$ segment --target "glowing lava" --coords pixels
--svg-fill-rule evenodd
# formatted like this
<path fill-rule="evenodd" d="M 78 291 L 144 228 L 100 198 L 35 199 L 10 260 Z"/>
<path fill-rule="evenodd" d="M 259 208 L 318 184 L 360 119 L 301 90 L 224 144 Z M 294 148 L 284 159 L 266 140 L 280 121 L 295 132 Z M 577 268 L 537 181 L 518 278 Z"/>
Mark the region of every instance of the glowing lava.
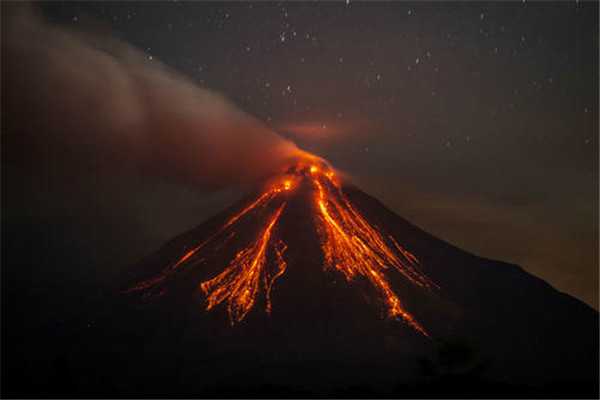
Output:
<path fill-rule="evenodd" d="M 246 207 L 228 219 L 228 221 L 216 232 L 208 238 L 195 246 L 187 252 L 171 265 L 166 268 L 158 275 L 147 280 L 143 281 L 124 291 L 126 293 L 149 290 L 154 289 L 177 271 L 179 267 L 185 264 L 191 264 L 192 260 L 197 263 L 203 261 L 195 258 L 198 252 L 207 245 L 223 235 L 233 225 L 241 218 L 247 215 L 253 210 L 260 206 L 264 206 L 267 202 L 273 198 L 275 194 L 281 192 L 283 188 L 275 186 L 266 191 Z"/>
<path fill-rule="evenodd" d="M 391 288 L 389 283 L 385 276 L 385 272 L 391 266 L 413 283 L 423 287 L 429 287 L 433 286 L 429 279 L 417 271 L 414 265 L 416 258 L 406 251 L 402 249 L 400 257 L 393 249 L 389 247 L 382 235 L 371 225 L 354 209 L 337 184 L 326 175 L 328 180 L 324 180 L 320 177 L 314 177 L 313 182 L 317 189 L 316 201 L 319 212 L 319 227 L 322 237 L 321 243 L 325 259 L 325 266 L 339 270 L 349 282 L 358 275 L 365 277 L 375 287 L 382 297 L 388 308 L 388 315 L 393 318 L 399 317 L 416 330 L 425 335 L 429 336 L 423 327 L 406 311 L 398 297 Z M 399 250 L 402 248 L 394 240 Z"/>
<path fill-rule="evenodd" d="M 272 234 L 275 224 L 279 219 L 286 204 L 284 202 L 270 218 L 265 228 L 259 236 L 258 241 L 239 251 L 229 265 L 222 273 L 200 285 L 201 289 L 207 296 L 208 301 L 207 310 L 211 309 L 222 302 L 227 301 L 229 314 L 231 323 L 238 322 L 242 320 L 250 310 L 254 304 L 258 295 L 261 278 L 264 284 L 266 294 L 267 312 L 271 311 L 270 293 L 273 282 L 285 272 L 286 264 L 282 255 L 285 250 L 285 246 L 282 241 L 275 242 L 276 260 L 277 268 L 275 273 L 270 275 L 266 269 L 266 257 L 267 247 L 271 241 Z"/>
<path fill-rule="evenodd" d="M 438 287 L 419 270 L 417 258 L 397 242 L 392 236 L 386 235 L 370 223 L 352 204 L 343 192 L 340 180 L 329 166 L 315 157 L 301 161 L 272 183 L 256 199 L 230 218 L 212 236 L 184 251 L 183 255 L 159 274 L 130 288 L 125 292 L 164 293 L 164 286 L 183 266 L 190 267 L 200 265 L 204 260 L 200 254 L 205 247 L 214 244 L 223 244 L 237 232 L 236 228 L 242 219 L 249 215 L 268 214 L 256 237 L 239 250 L 222 272 L 199 284 L 199 288 L 206 298 L 206 309 L 211 310 L 221 304 L 226 304 L 230 321 L 232 325 L 244 319 L 257 302 L 260 296 L 264 296 L 266 313 L 270 313 L 272 308 L 271 293 L 275 281 L 283 276 L 288 266 L 284 256 L 287 245 L 278 234 L 277 225 L 286 218 L 281 216 L 286 207 L 288 196 L 301 185 L 308 185 L 313 203 L 312 209 L 324 262 L 324 268 L 340 272 L 349 283 L 359 276 L 369 282 L 385 306 L 389 317 L 403 321 L 422 335 L 429 336 L 426 330 L 405 307 L 390 283 L 388 274 L 397 273 L 410 283 L 426 290 Z"/>

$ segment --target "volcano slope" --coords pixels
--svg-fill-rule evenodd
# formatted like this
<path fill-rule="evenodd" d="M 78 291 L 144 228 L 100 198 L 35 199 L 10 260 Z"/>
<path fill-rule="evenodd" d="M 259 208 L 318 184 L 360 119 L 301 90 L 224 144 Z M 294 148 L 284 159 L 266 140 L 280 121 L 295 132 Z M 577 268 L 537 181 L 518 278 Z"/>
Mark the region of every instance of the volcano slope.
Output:
<path fill-rule="evenodd" d="M 299 165 L 267 183 L 265 188 L 170 242 L 129 270 L 125 282 L 100 310 L 94 326 L 70 348 L 65 362 L 78 371 L 68 390 L 84 395 L 153 396 L 213 396 L 268 395 L 405 396 L 598 396 L 598 313 L 579 301 L 560 292 L 516 266 L 473 256 L 420 230 L 359 189 L 343 183 L 328 165 Z"/>

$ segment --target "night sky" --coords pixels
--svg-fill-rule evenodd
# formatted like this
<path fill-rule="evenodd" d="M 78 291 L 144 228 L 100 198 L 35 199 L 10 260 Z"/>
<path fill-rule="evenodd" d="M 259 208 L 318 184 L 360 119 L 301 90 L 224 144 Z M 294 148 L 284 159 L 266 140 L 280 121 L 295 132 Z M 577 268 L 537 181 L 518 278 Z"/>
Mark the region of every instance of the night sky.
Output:
<path fill-rule="evenodd" d="M 317 153 L 351 176 L 356 184 L 399 214 L 430 233 L 475 254 L 516 264 L 598 309 L 598 2 L 435 2 L 338 2 L 242 2 L 95 3 L 57 2 L 41 4 L 45 18 L 70 30 L 90 30 L 120 39 L 142 50 L 147 64 L 161 62 L 203 87 L 221 93 L 242 109 L 303 148 Z M 21 170 L 5 181 L 3 208 L 3 222 L 17 229 L 44 221 L 44 230 L 36 234 L 66 237 L 77 254 L 78 263 L 62 263 L 66 256 L 48 244 L 47 255 L 61 271 L 49 280 L 67 276 L 85 284 L 110 277 L 177 234 L 195 226 L 245 192 L 244 186 L 231 186 L 215 191 L 163 179 L 96 177 L 93 167 L 76 187 L 56 190 L 51 182 L 62 180 L 60 173 L 50 179 L 25 178 Z M 13 184 L 28 180 L 45 184 Z"/>

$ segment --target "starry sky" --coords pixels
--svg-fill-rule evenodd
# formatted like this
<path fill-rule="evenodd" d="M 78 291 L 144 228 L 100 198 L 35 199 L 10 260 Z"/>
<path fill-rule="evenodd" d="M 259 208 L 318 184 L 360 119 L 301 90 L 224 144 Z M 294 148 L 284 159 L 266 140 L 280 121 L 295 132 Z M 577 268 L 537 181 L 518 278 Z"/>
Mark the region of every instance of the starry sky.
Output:
<path fill-rule="evenodd" d="M 45 18 L 67 29 L 92 28 L 140 48 L 148 64 L 160 61 L 201 86 L 220 93 L 281 135 L 322 156 L 352 176 L 358 186 L 419 227 L 466 250 L 482 256 L 514 263 L 598 309 L 598 2 L 355 2 L 67 2 L 42 3 Z M 107 194 L 107 186 L 100 185 L 84 199 L 95 209 L 97 232 L 60 225 L 80 242 L 83 250 L 93 248 L 96 259 L 89 268 L 107 264 L 123 266 L 148 253 L 173 236 L 196 225 L 243 192 L 239 187 L 210 192 L 168 182 L 119 185 L 119 194 Z M 10 210 L 13 215 L 50 219 L 81 220 L 77 206 L 67 207 L 58 199 L 59 206 L 35 213 Z M 104 233 L 118 225 L 121 237 L 111 242 Z"/>

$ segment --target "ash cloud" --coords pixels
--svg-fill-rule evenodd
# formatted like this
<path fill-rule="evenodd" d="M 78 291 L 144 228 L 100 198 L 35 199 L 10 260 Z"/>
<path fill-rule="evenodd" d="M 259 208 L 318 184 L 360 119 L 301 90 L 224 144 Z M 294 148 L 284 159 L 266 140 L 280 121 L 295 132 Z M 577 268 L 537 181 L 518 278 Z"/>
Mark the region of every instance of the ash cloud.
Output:
<path fill-rule="evenodd" d="M 42 170 L 65 177 L 79 175 L 88 171 L 109 176 L 130 174 L 195 184 L 205 188 L 219 188 L 230 184 L 247 182 L 269 174 L 299 152 L 295 145 L 276 134 L 256 119 L 240 110 L 218 93 L 200 88 L 156 60 L 151 60 L 142 52 L 116 39 L 88 32 L 75 32 L 50 24 L 30 6 L 3 4 L 2 20 L 3 163 L 24 170 Z"/>

